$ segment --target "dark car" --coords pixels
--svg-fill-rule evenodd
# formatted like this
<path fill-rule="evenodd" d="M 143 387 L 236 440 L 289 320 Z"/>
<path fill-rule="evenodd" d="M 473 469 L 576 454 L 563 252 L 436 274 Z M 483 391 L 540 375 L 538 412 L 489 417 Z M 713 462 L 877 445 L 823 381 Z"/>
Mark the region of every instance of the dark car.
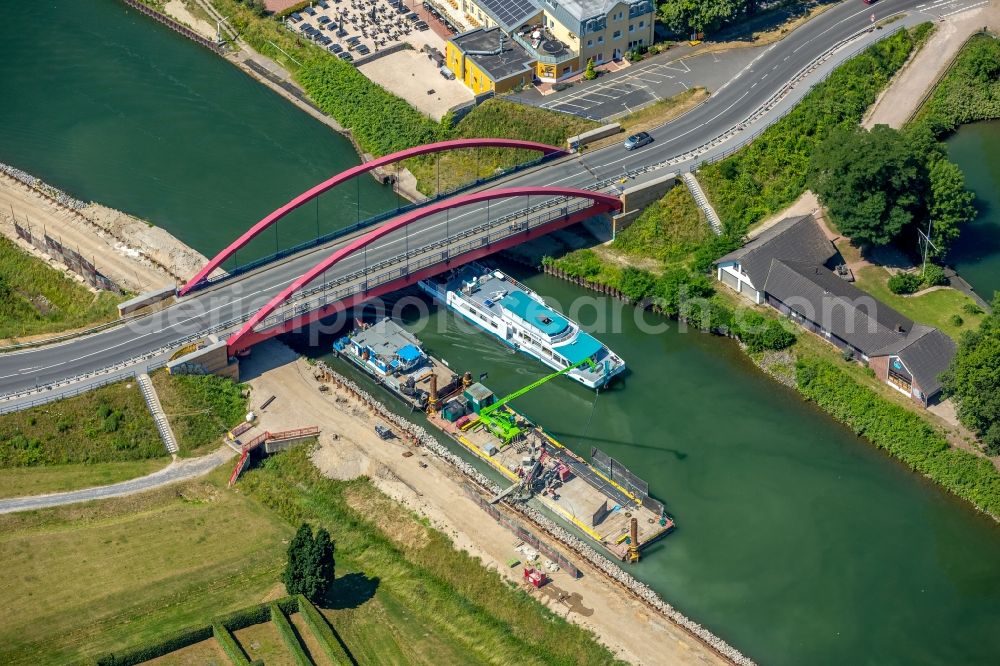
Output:
<path fill-rule="evenodd" d="M 640 132 L 627 138 L 623 144 L 626 150 L 632 150 L 646 145 L 652 142 L 653 140 L 652 136 L 646 132 Z"/>

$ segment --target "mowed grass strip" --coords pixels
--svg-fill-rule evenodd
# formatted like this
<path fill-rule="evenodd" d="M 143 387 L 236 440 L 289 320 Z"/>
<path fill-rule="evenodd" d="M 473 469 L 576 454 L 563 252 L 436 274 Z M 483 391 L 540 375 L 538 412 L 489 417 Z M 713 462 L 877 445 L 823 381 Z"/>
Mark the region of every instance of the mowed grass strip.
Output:
<path fill-rule="evenodd" d="M 24 337 L 65 331 L 111 320 L 117 317 L 117 304 L 121 297 L 109 292 L 95 293 L 49 265 L 44 261 L 29 254 L 5 237 L 0 237 L 0 341 L 12 341 Z"/>
<path fill-rule="evenodd" d="M 293 532 L 290 526 L 253 501 L 223 488 L 229 470 L 221 468 L 211 478 L 168 487 L 140 495 L 51 510 L 0 516 L 0 556 L 6 565 L 0 593 L 7 603 L 0 633 L 0 664 L 66 664 L 162 636 L 262 600 L 276 589 L 285 556 L 284 540 Z"/>
<path fill-rule="evenodd" d="M 112 484 L 147 475 L 165 467 L 170 462 L 165 456 L 156 459 L 88 464 L 73 464 L 37 467 L 27 467 L 0 469 L 0 498 L 16 497 L 74 490 L 78 489 Z"/>

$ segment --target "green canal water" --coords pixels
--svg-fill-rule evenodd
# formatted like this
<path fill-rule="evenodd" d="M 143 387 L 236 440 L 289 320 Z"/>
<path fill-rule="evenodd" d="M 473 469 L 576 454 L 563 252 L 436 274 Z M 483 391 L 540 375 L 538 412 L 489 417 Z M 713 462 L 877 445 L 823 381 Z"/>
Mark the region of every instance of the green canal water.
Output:
<path fill-rule="evenodd" d="M 360 161 L 349 142 L 211 52 L 158 25 L 117 0 L 51 1 L 40 3 L 5 3 L 0 35 L 0 160 L 22 169 L 86 201 L 92 200 L 144 217 L 209 256 L 229 243 L 240 231 L 311 186 Z M 327 193 L 319 201 L 320 230 L 324 233 L 357 221 L 356 188 L 361 187 L 361 217 L 395 206 L 395 194 L 366 177 Z M 278 241 L 283 247 L 316 237 L 317 206 L 311 203 L 278 224 Z M 275 236 L 270 232 L 238 254 L 242 260 L 274 252 Z"/>
<path fill-rule="evenodd" d="M 976 192 L 977 218 L 963 230 L 949 256 L 949 260 L 966 280 L 970 282 L 979 294 L 988 301 L 992 300 L 993 293 L 1000 290 L 1000 121 L 970 124 L 962 127 L 946 141 L 949 157 L 960 166 L 965 174 L 967 187 Z"/>
<path fill-rule="evenodd" d="M 628 361 L 632 372 L 599 398 L 567 380 L 549 383 L 516 405 L 581 454 L 597 445 L 645 477 L 679 522 L 677 531 L 652 548 L 634 571 L 673 604 L 764 664 L 996 664 L 1000 651 L 1000 528 L 886 457 L 752 367 L 732 344 L 703 334 L 678 332 L 674 324 L 655 335 L 639 329 L 634 310 L 608 301 L 579 313 L 585 326 L 619 308 L 622 322 L 599 336 Z M 80 197 L 98 200 L 153 220 L 204 252 L 214 251 L 244 227 L 302 189 L 356 160 L 346 142 L 217 58 L 109 0 L 50 3 L 10 3 L 0 33 L 0 159 L 38 175 Z M 488 373 L 487 383 L 499 393 L 511 391 L 544 374 L 540 364 L 509 352 L 486 335 L 462 330 L 452 314 L 435 309 L 408 318 L 432 351 L 456 368 Z M 565 308 L 591 294 L 555 279 L 506 267 Z M 352 222 L 353 192 L 328 198 L 320 212 L 326 229 Z M 393 204 L 391 193 L 365 183 L 372 211 Z M 668 324 L 649 316 L 650 325 Z"/>

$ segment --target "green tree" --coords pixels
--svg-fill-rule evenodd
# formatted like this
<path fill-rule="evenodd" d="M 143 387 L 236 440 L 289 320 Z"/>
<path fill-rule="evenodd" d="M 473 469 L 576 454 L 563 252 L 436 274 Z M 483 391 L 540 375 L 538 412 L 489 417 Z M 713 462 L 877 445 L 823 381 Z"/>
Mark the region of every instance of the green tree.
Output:
<path fill-rule="evenodd" d="M 597 78 L 597 72 L 595 69 L 593 59 L 588 59 L 583 78 L 587 80 L 593 80 Z"/>
<path fill-rule="evenodd" d="M 994 312 L 982 320 L 978 330 L 964 333 L 955 356 L 948 371 L 941 377 L 945 392 L 956 399 L 959 419 L 979 436 L 990 452 L 994 454 L 1000 453 L 1000 313 L 1000 294 L 996 295 L 993 304 Z"/>
<path fill-rule="evenodd" d="M 686 36 L 693 32 L 699 32 L 716 29 L 747 11 L 748 5 L 747 0 L 667 0 L 659 5 L 658 12 L 659 18 L 673 33 Z"/>
<path fill-rule="evenodd" d="M 929 251 L 934 256 L 943 256 L 950 245 L 960 234 L 961 226 L 975 218 L 976 211 L 973 205 L 974 194 L 965 188 L 964 174 L 957 165 L 946 159 L 938 159 L 931 164 L 929 171 L 929 180 L 930 192 L 928 210 L 929 217 L 932 223 L 932 237 L 934 245 Z"/>
<path fill-rule="evenodd" d="M 844 235 L 864 244 L 886 245 L 894 240 L 924 214 L 924 203 L 920 194 L 926 190 L 927 178 L 924 160 L 914 152 L 912 144 L 901 133 L 886 126 L 879 125 L 868 132 L 856 127 L 836 128 L 811 156 L 808 180 Z"/>
<path fill-rule="evenodd" d="M 314 536 L 312 528 L 304 522 L 298 529 L 288 548 L 287 555 L 288 559 L 283 576 L 283 581 L 289 594 L 302 594 L 314 601 L 327 589 L 334 579 L 335 570 L 334 547 L 328 531 L 321 527 Z"/>

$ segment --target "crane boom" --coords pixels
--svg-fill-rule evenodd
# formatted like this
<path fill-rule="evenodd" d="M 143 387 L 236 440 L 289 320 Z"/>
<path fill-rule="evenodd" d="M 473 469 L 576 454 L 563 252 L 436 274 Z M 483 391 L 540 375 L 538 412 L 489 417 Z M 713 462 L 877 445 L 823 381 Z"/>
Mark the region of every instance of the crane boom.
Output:
<path fill-rule="evenodd" d="M 510 394 L 490 405 L 484 408 L 480 412 L 480 417 L 486 416 L 500 408 L 509 402 L 553 379 L 569 372 L 587 363 L 592 367 L 596 367 L 595 363 L 588 357 L 580 361 L 554 373 L 548 375 Z"/>

